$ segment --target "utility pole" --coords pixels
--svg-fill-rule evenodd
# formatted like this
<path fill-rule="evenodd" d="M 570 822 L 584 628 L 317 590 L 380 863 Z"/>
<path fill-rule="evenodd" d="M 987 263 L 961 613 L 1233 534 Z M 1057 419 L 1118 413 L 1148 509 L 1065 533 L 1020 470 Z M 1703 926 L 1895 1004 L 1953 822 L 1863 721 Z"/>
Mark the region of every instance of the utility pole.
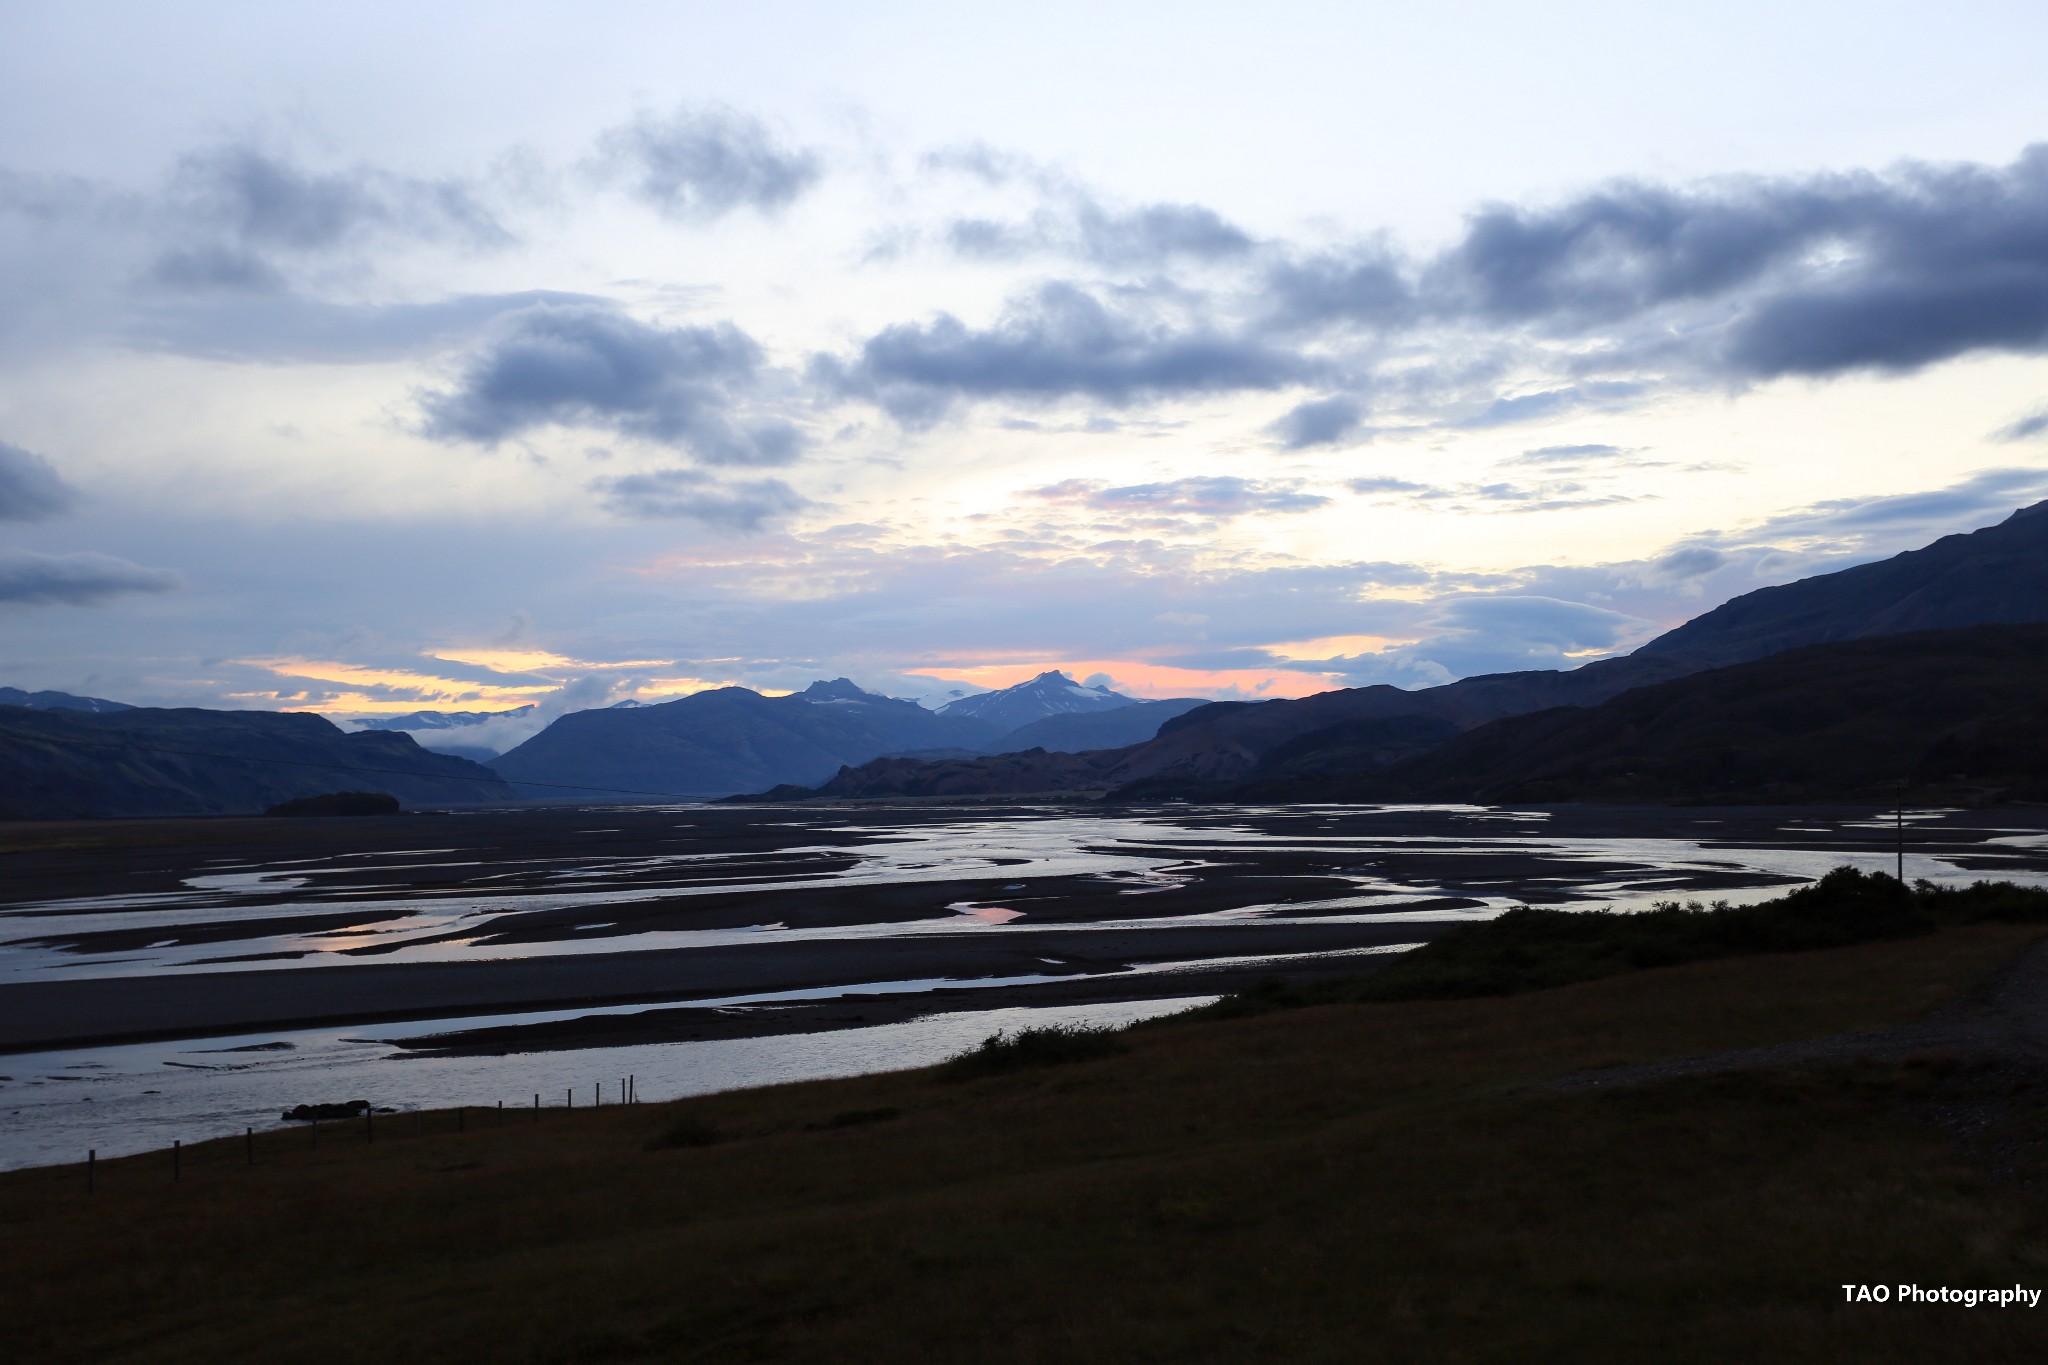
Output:
<path fill-rule="evenodd" d="M 1904 841 L 1903 810 L 1903 797 L 1907 781 L 1901 780 L 1895 815 L 1897 872 L 1897 879 L 1904 886 L 1903 867 Z"/>

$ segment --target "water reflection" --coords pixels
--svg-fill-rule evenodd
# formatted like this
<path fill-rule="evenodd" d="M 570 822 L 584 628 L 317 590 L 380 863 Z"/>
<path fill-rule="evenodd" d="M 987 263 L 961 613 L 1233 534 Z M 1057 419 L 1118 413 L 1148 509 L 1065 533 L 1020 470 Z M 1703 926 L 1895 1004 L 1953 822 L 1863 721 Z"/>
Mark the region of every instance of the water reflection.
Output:
<path fill-rule="evenodd" d="M 152 968 L 265 970 L 356 961 L 439 962 L 715 946 L 779 932 L 791 941 L 976 932 L 1010 922 L 1114 930 L 1252 918 L 1437 916 L 1445 906 L 1487 915 L 1521 902 L 1634 909 L 1668 897 L 1751 900 L 1845 862 L 1889 871 L 1896 858 L 1880 837 L 1895 827 L 1890 813 L 1784 819 L 1768 839 L 1729 837 L 1720 818 L 1700 816 L 1686 835 L 1613 836 L 1562 829 L 1557 812 L 1401 806 L 1193 810 L 1116 816 L 1016 811 L 900 825 L 828 817 L 782 824 L 809 836 L 777 849 L 597 852 L 587 846 L 570 858 L 465 858 L 447 846 L 207 867 L 169 891 L 76 897 L 0 907 L 0 978 L 125 975 Z M 1950 884 L 1990 872 L 2034 879 L 2048 849 L 2048 833 L 1999 825 L 1967 828 L 1967 812 L 1907 811 L 1917 840 L 1940 834 L 1942 844 L 1908 851 L 1906 875 Z M 982 885 L 982 895 L 890 902 L 890 895 L 945 882 Z M 730 914 L 737 898 L 776 913 Z M 1093 887 L 1121 903 L 1080 904 Z"/>

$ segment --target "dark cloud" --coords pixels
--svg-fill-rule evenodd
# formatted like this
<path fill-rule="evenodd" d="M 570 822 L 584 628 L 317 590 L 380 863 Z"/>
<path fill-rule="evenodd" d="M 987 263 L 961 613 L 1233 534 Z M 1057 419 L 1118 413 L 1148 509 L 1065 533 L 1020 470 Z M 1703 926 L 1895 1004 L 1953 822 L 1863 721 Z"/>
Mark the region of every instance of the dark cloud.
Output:
<path fill-rule="evenodd" d="M 248 146 L 229 146 L 187 156 L 179 163 L 162 216 L 162 229 L 185 242 L 165 248 L 146 275 L 157 286 L 185 289 L 267 290 L 282 287 L 276 259 L 314 257 L 390 237 L 455 243 L 474 250 L 509 246 L 513 237 L 467 185 L 455 179 L 423 180 L 368 167 L 332 172 L 308 170 L 279 155 Z"/>
<path fill-rule="evenodd" d="M 1274 425 L 1272 429 L 1285 449 L 1296 450 L 1317 446 L 1339 444 L 1359 429 L 1365 414 L 1364 407 L 1358 400 L 1341 396 L 1304 402 L 1293 408 Z"/>
<path fill-rule="evenodd" d="M 1697 578 L 1723 567 L 1728 561 L 1728 556 L 1718 550 L 1708 546 L 1689 546 L 1673 551 L 1654 562 L 1653 568 L 1657 577 L 1666 582 L 1680 582 Z"/>
<path fill-rule="evenodd" d="M 1550 329 L 1574 331 L 1628 319 L 1671 301 L 1714 298 L 1746 283 L 1839 227 L 1849 212 L 1838 185 L 1739 184 L 1717 191 L 1690 194 L 1649 185 L 1619 183 L 1551 209 L 1531 211 L 1498 204 L 1472 216 L 1462 240 L 1425 270 L 1424 287 L 1432 313 L 1474 316 L 1495 323 L 1536 322 Z"/>
<path fill-rule="evenodd" d="M 504 319 L 495 338 L 468 364 L 453 390 L 423 397 L 424 431 L 435 438 L 492 444 L 544 425 L 597 428 L 688 451 L 709 464 L 773 466 L 794 460 L 801 449 L 800 434 L 789 423 L 775 419 L 747 420 L 743 411 L 760 386 L 763 358 L 759 345 L 733 325 L 664 328 L 641 323 L 612 308 L 594 305 L 532 307 Z"/>
<path fill-rule="evenodd" d="M 1257 513 L 1305 512 L 1328 505 L 1330 498 L 1304 492 L 1293 482 L 1248 480 L 1232 476 L 1193 476 L 1171 481 L 1115 487 L 1097 481 L 1071 480 L 1032 491 L 1034 496 L 1109 512 L 1142 512 L 1228 518 Z"/>
<path fill-rule="evenodd" d="M 966 217 L 956 219 L 945 228 L 945 242 L 956 253 L 976 259 L 1013 260 L 1036 254 L 1062 255 L 1110 268 L 1140 267 L 1152 270 L 1177 263 L 1229 261 L 1249 257 L 1259 246 L 1247 232 L 1204 205 L 1159 202 L 1128 209 L 1111 204 L 1066 171 L 979 143 L 930 153 L 922 161 L 924 171 L 961 174 L 992 188 L 1024 185 L 1038 201 L 1036 207 L 1018 218 Z"/>
<path fill-rule="evenodd" d="M 816 151 L 781 145 L 760 120 L 726 107 L 683 108 L 665 117 L 643 113 L 631 123 L 606 133 L 600 142 L 600 155 L 607 170 L 627 175 L 637 196 L 672 218 L 696 221 L 715 220 L 743 207 L 769 213 L 785 208 L 819 180 L 824 163 Z"/>
<path fill-rule="evenodd" d="M 1415 289 L 1401 260 L 1384 246 L 1372 245 L 1346 253 L 1322 253 L 1276 264 L 1268 270 L 1260 288 L 1267 325 L 1284 332 L 1358 326 L 1380 329 L 1404 328 L 1416 319 L 1418 307 Z"/>
<path fill-rule="evenodd" d="M 13 549 L 0 551 L 0 602 L 24 605 L 91 605 L 123 593 L 169 591 L 182 586 L 182 578 L 173 571 L 147 568 L 113 556 L 95 552 L 56 555 Z"/>
<path fill-rule="evenodd" d="M 2048 431 L 2048 409 L 2043 409 L 2018 419 L 1994 433 L 1991 439 L 2007 443 L 2029 439 Z"/>
<path fill-rule="evenodd" d="M 1021 222 L 976 218 L 955 220 L 946 231 L 947 244 L 958 254 L 983 259 L 1012 260 L 1035 253 L 1059 253 L 1108 267 L 1159 267 L 1178 260 L 1210 261 L 1240 258 L 1253 250 L 1254 243 L 1249 235 L 1208 208 L 1194 205 L 1155 204 L 1128 211 L 1111 210 L 1088 198 L 1078 196 L 1073 202 L 1042 210 Z"/>
<path fill-rule="evenodd" d="M 1051 285 L 985 332 L 946 318 L 882 331 L 848 370 L 864 373 L 876 394 L 901 381 L 893 407 L 922 421 L 945 409 L 947 397 L 1026 392 L 1125 401 L 1132 396 L 1285 387 L 1340 373 L 1358 397 L 1310 399 L 1272 429 L 1280 445 L 1298 449 L 1339 439 L 1390 407 L 1423 424 L 1476 430 L 1550 419 L 1571 411 L 1621 409 L 1670 384 L 1723 384 L 1787 376 L 1911 370 L 1979 350 L 2048 351 L 2048 144 L 2003 167 L 1908 165 L 1887 172 L 1721 180 L 1677 188 L 1621 181 L 1547 208 L 1494 205 L 1475 214 L 1452 246 L 1426 260 L 1402 256 L 1382 241 L 1307 253 L 1253 243 L 1207 212 L 1178 206 L 1151 225 L 1094 210 L 1100 232 L 1086 230 L 1089 199 L 1040 167 L 978 155 L 957 166 L 992 183 L 1030 182 L 1050 205 L 1022 224 L 980 218 L 955 224 L 957 248 L 999 256 L 1052 246 L 1107 265 L 1169 258 L 1177 251 L 1238 259 L 1246 268 L 1217 302 L 1156 319 L 1072 282 Z M 1166 379 L 1152 363 L 1191 350 L 1227 360 L 1199 379 Z M 1521 391 L 1500 390 L 1506 375 L 1523 379 Z"/>
<path fill-rule="evenodd" d="M 1317 359 L 1184 317 L 1151 319 L 1125 298 L 1112 303 L 1076 285 L 1055 282 L 1014 304 L 992 328 L 975 329 L 944 313 L 927 323 L 893 325 L 869 339 L 852 365 L 823 361 L 817 373 L 844 393 L 873 398 L 902 419 L 921 422 L 936 417 L 957 399 L 1087 397 L 1118 405 L 1146 399 L 1274 389 L 1311 380 L 1328 368 Z"/>
<path fill-rule="evenodd" d="M 683 467 L 670 468 L 594 481 L 590 487 L 601 495 L 605 506 L 618 514 L 641 518 L 686 518 L 721 527 L 749 531 L 759 530 L 766 522 L 782 517 L 808 506 L 807 501 L 781 480 L 769 479 L 720 484 L 701 470 Z"/>
<path fill-rule="evenodd" d="M 2008 167 L 1910 165 L 1890 173 L 1726 182 L 1689 191 L 1623 183 L 1542 212 L 1497 206 L 1474 217 L 1462 241 L 1422 272 L 1429 310 L 1437 316 L 1533 326 L 1554 335 L 1580 335 L 1654 321 L 1690 320 L 1705 329 L 1679 349 L 1708 371 L 1745 378 L 1834 374 L 1857 369 L 1908 370 L 1976 350 L 2038 351 L 2048 346 L 2048 145 L 2031 147 Z"/>
<path fill-rule="evenodd" d="M 49 518 L 70 510 L 77 500 L 76 491 L 64 481 L 46 460 L 28 451 L 0 441 L 0 520 L 35 521 Z"/>
<path fill-rule="evenodd" d="M 240 248 L 214 245 L 168 251 L 155 260 L 146 277 L 149 283 L 176 291 L 192 292 L 279 293 L 288 287 L 284 273 L 254 253 Z"/>

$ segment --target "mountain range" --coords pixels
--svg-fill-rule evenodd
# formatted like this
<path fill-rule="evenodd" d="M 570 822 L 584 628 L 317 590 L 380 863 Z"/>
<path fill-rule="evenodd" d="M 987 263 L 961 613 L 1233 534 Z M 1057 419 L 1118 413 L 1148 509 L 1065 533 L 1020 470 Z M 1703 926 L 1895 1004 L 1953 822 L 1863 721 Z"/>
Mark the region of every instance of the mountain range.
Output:
<path fill-rule="evenodd" d="M 22 707 L 41 710 L 69 710 L 93 713 L 105 713 L 137 709 L 128 704 L 99 698 L 78 696 L 58 691 L 44 691 L 30 692 L 10 687 L 0 687 L 0 705 Z"/>
<path fill-rule="evenodd" d="M 561 716 L 538 734 L 494 761 L 492 767 L 531 799 L 545 799 L 577 787 L 610 787 L 625 793 L 689 797 L 714 796 L 758 786 L 822 781 L 839 767 L 895 751 L 977 748 L 1000 733 L 996 726 L 968 716 L 950 716 L 864 690 L 843 678 L 818 682 L 801 692 L 774 698 L 740 687 L 711 689 L 668 702 L 626 710 L 589 710 Z"/>
<path fill-rule="evenodd" d="M 410 732 L 458 733 L 491 713 L 425 712 L 367 722 L 351 735 L 310 714 L 152 709 L 61 693 L 0 689 L 0 816 L 245 812 L 321 791 L 364 787 L 363 769 L 385 769 L 380 786 L 410 803 L 764 794 L 761 799 L 1106 792 L 1130 799 L 1568 800 L 1862 798 L 1907 776 L 2011 794 L 2036 791 L 2035 715 L 2027 691 L 2048 655 L 2048 502 L 2019 510 L 1999 524 L 1873 563 L 1739 596 L 1624 656 L 1565 671 L 1504 672 L 1413 691 L 1378 685 L 1265 702 L 1142 701 L 1050 671 L 1008 689 L 957 698 L 935 711 L 836 679 L 778 698 L 731 686 L 664 703 L 568 713 L 486 766 L 417 747 Z"/>
<path fill-rule="evenodd" d="M 468 729 L 489 721 L 531 714 L 536 708 L 530 703 L 503 711 L 452 711 L 423 710 L 396 715 L 369 717 L 350 722 L 359 730 L 364 729 L 411 732 Z"/>
<path fill-rule="evenodd" d="M 408 735 L 375 731 L 347 734 L 317 714 L 125 707 L 107 712 L 0 705 L 0 818 L 39 818 L 253 814 L 290 799 L 373 786 L 412 806 L 510 802 L 514 793 L 494 772 L 470 761 L 423 751 Z"/>
<path fill-rule="evenodd" d="M 538 800 L 579 788 L 615 787 L 622 794 L 721 796 L 737 791 L 824 782 L 840 769 L 888 755 L 925 754 L 967 757 L 1010 749 L 1016 735 L 1029 735 L 1038 745 L 1110 747 L 1149 738 L 1162 721 L 1203 703 L 1198 698 L 1145 704 L 1105 688 L 1081 686 L 1053 671 L 1010 688 L 963 698 L 934 710 L 864 690 L 846 678 L 818 682 L 800 692 L 773 698 L 739 687 L 714 689 L 628 711 L 596 710 L 568 714 L 490 764 L 523 794 Z"/>
<path fill-rule="evenodd" d="M 961 698 L 937 708 L 937 715 L 959 719 L 971 719 L 992 726 L 994 734 L 1001 735 L 1040 720 L 1056 716 L 1095 714 L 1130 706 L 1134 699 L 1102 686 L 1086 686 L 1055 670 L 1044 672 L 1023 683 L 1004 689 Z"/>
<path fill-rule="evenodd" d="M 1713 670 L 1769 658 L 1787 650 L 1966 627 L 2000 628 L 2048 620 L 2048 502 L 2019 510 L 1994 527 L 1948 537 L 1889 559 L 1742 595 L 1623 656 L 1567 671 L 1532 671 L 1479 676 L 1412 692 L 1384 685 L 1331 691 L 1296 700 L 1211 703 L 1167 720 L 1154 738 L 1082 766 L 1048 758 L 1032 769 L 1015 761 L 950 762 L 943 779 L 951 795 L 1098 790 L 1133 799 L 1265 796 L 1350 784 L 1350 791 L 1464 793 L 1494 789 L 1484 772 L 1453 780 L 1469 731 L 1497 737 L 1504 719 L 1567 708 L 1577 719 L 1552 721 L 1577 737 L 1556 743 L 1588 745 L 1600 722 L 1585 717 L 1615 698 Z M 814 794 L 820 797 L 914 795 L 940 776 L 894 763 L 836 776 Z M 1400 774 L 1405 785 L 1352 780 L 1384 771 Z M 1755 686 L 1778 688 L 1782 683 L 1759 673 Z M 1808 687 L 1825 687 L 1818 675 L 1808 673 Z M 1438 762 L 1445 765 L 1442 782 L 1430 775 Z M 1566 782 L 1550 791 L 1581 790 Z"/>

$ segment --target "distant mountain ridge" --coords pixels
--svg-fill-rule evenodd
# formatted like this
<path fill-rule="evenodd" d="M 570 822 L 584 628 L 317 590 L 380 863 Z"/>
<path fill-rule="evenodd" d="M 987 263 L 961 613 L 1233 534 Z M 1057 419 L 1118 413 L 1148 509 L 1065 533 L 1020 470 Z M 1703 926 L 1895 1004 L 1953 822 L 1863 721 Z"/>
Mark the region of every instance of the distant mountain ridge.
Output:
<path fill-rule="evenodd" d="M 361 718 L 352 722 L 358 729 L 401 731 L 443 730 L 469 728 L 493 720 L 530 714 L 536 709 L 533 703 L 501 711 L 449 711 L 425 710 L 397 715 Z"/>
<path fill-rule="evenodd" d="M 79 696 L 59 691 L 46 691 L 29 692 L 10 687 L 0 687 L 0 705 L 23 707 L 42 710 L 72 710 L 93 713 L 108 713 L 137 709 L 129 704 L 100 698 Z"/>
<path fill-rule="evenodd" d="M 557 791 L 607 786 L 631 793 L 695 798 L 824 782 L 840 771 L 884 756 L 939 752 L 952 757 L 1037 748 L 1068 752 L 1089 748 L 1116 748 L 1150 737 L 1163 721 L 1203 702 L 1199 698 L 1148 703 L 1050 671 L 1012 687 L 958 699 L 935 710 L 868 691 L 845 678 L 816 682 L 801 692 L 773 698 L 742 688 L 717 689 L 621 713 L 588 710 L 559 717 L 537 735 L 496 759 L 490 765 L 536 800 Z"/>
<path fill-rule="evenodd" d="M 1533 671 L 1479 676 L 1413 692 L 1384 685 L 1332 691 L 1296 700 L 1211 703 L 1165 722 L 1154 739 L 1125 749 L 1115 764 L 1086 773 L 1088 787 L 1109 786 L 1123 797 L 1148 798 L 1209 793 L 1247 781 L 1274 754 L 1283 752 L 1297 773 L 1342 771 L 1340 750 L 1391 755 L 1420 742 L 1432 722 L 1440 739 L 1504 718 L 1564 707 L 1590 708 L 1637 689 L 1808 645 L 1990 624 L 2048 622 L 2048 502 L 2018 510 L 1995 526 L 1947 537 L 1889 559 L 1742 595 L 1649 643 L 1628 656 L 1591 663 L 1570 671 Z M 856 780 L 867 795 L 883 795 L 890 784 L 906 789 L 925 780 L 910 770 Z M 957 791 L 973 786 L 972 773 L 955 765 L 947 780 Z M 1373 729 L 1397 721 L 1413 722 L 1404 731 Z M 999 784 L 1006 776 L 991 769 L 987 781 Z"/>
<path fill-rule="evenodd" d="M 802 692 L 774 698 L 740 687 L 712 689 L 669 702 L 635 708 L 583 711 L 561 716 L 537 735 L 492 762 L 491 767 L 532 798 L 547 799 L 560 786 L 617 788 L 626 793 L 699 797 L 828 779 L 842 765 L 863 763 L 879 755 L 917 749 L 977 749 L 1000 734 L 996 726 L 974 718 L 931 712 L 913 702 L 870 693 L 843 678 L 816 683 Z"/>
<path fill-rule="evenodd" d="M 1038 748 L 1059 754 L 1121 748 L 1153 739 L 1162 727 L 1195 708 L 1211 704 L 1204 698 L 1175 698 L 1152 701 L 1140 701 L 1107 710 L 1049 715 L 1020 726 L 986 747 L 990 753 L 998 754 Z"/>
<path fill-rule="evenodd" d="M 1660 685 L 1810 647 L 1976 627 L 1994 630 L 2048 622 L 2048 502 L 2021 509 L 1998 524 L 1880 561 L 1738 596 L 1631 653 L 1571 670 L 1492 674 L 1416 691 L 1380 686 L 1335 690 L 1296 700 L 1207 703 L 1192 698 L 1148 703 L 1050 671 L 1007 689 L 959 698 L 934 711 L 835 678 L 782 698 L 726 687 L 663 703 L 569 713 L 491 763 L 525 797 L 702 797 L 831 783 L 846 794 L 960 794 L 1107 789 L 1131 798 L 1208 795 L 1231 790 L 1304 790 L 1381 772 L 1422 773 L 1438 754 L 1467 754 L 1465 735 L 1510 717 L 1602 705 Z M 225 745 L 236 770 L 127 769 L 111 748 L 90 763 L 76 744 L 66 759 L 56 730 L 27 751 L 35 726 L 112 721 L 146 712 L 101 699 L 0 688 L 0 707 L 19 730 L 13 748 L 0 743 L 0 811 L 177 812 L 257 808 L 312 791 L 254 777 L 263 763 L 361 765 L 331 746 L 334 738 L 413 745 L 408 730 L 459 731 L 494 714 L 426 711 L 376 719 L 347 737 L 316 716 L 277 721 L 278 712 L 150 711 L 132 723 Z M 451 757 L 448 778 L 476 790 L 488 771 Z M 392 766 L 437 757 L 413 747 L 383 755 Z M 420 800 L 503 799 L 503 795 L 463 798 L 438 785 Z M 1592 744 L 1591 734 L 1551 720 L 1574 743 Z M 307 744 L 323 758 L 285 759 L 277 755 Z M 930 763 L 899 756 L 921 752 L 940 756 Z"/>
<path fill-rule="evenodd" d="M 134 708 L 104 713 L 0 705 L 0 818 L 149 817 L 179 815 L 255 814 L 287 800 L 341 790 L 378 790 L 412 806 L 511 802 L 514 794 L 495 773 L 475 763 L 422 750 L 405 734 L 373 732 L 345 733 L 320 716 L 307 713 Z"/>
<path fill-rule="evenodd" d="M 998 733 L 1006 733 L 1050 716 L 1100 712 L 1134 705 L 1138 700 L 1102 686 L 1090 687 L 1076 682 L 1057 670 L 1048 670 L 1027 681 L 1004 689 L 961 698 L 938 708 L 937 714 L 955 718 L 969 718 L 994 726 Z"/>

